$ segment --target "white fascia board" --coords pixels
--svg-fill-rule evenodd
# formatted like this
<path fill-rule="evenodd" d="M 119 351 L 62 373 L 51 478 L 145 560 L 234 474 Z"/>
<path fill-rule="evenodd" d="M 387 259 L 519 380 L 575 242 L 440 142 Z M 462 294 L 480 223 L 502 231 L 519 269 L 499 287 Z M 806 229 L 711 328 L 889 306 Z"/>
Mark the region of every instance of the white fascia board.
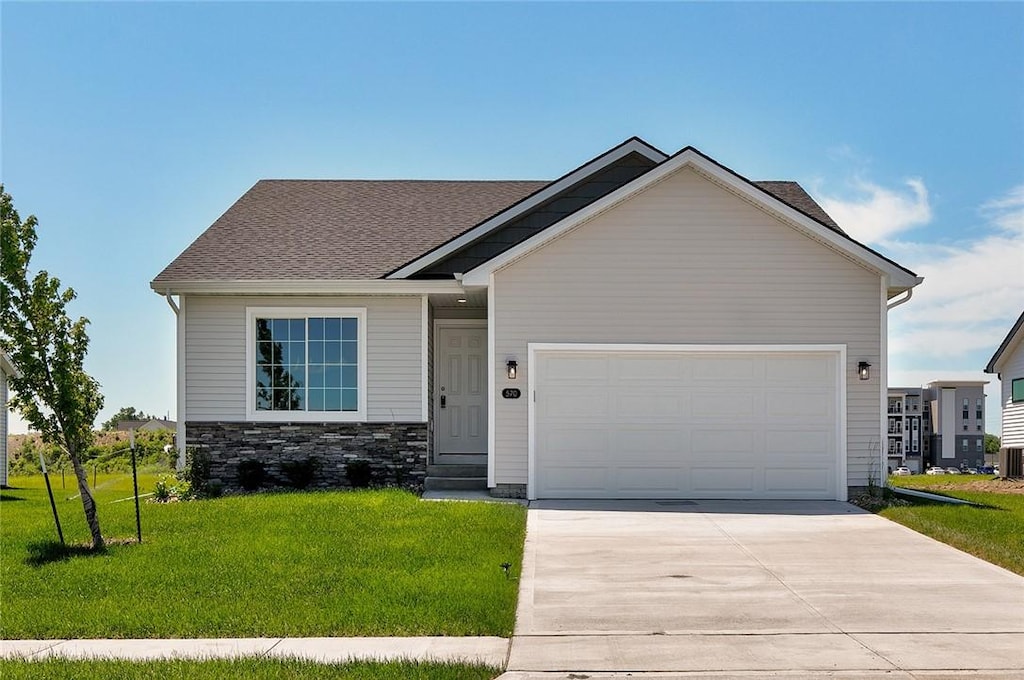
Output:
<path fill-rule="evenodd" d="M 465 233 L 410 263 L 386 277 L 388 279 L 403 279 L 421 270 L 430 266 L 477 239 L 543 203 L 569 187 L 614 162 L 633 152 L 639 153 L 658 163 L 664 162 L 667 156 L 637 139 L 632 139 L 627 142 L 609 151 L 509 208 L 496 215 Z"/>
<path fill-rule="evenodd" d="M 21 376 L 20 372 L 13 364 L 5 353 L 0 352 L 0 370 L 6 375 L 20 378 Z"/>
<path fill-rule="evenodd" d="M 687 149 L 666 161 L 659 166 L 503 253 L 463 275 L 462 281 L 465 286 L 485 285 L 489 275 L 551 240 L 625 201 L 647 188 L 686 167 L 692 167 L 704 176 L 781 218 L 809 236 L 842 253 L 872 270 L 889 277 L 891 287 L 898 292 L 918 285 L 923 279 L 913 275 L 857 243 L 835 232 L 706 158 L 695 150 Z"/>
<path fill-rule="evenodd" d="M 274 280 L 196 281 L 152 282 L 149 286 L 159 294 L 183 294 L 234 295 L 241 294 L 264 295 L 272 294 L 291 295 L 390 295 L 459 294 L 465 292 L 461 284 L 454 280 L 431 280 L 397 281 L 382 279 L 360 280 Z"/>

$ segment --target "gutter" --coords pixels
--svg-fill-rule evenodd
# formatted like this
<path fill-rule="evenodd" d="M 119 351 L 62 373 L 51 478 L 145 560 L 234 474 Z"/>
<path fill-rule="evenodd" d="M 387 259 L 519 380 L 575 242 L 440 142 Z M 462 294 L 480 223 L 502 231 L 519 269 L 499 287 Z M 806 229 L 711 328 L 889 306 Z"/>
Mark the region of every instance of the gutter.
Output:
<path fill-rule="evenodd" d="M 957 505 L 964 505 L 976 507 L 984 507 L 982 505 L 965 500 L 942 495 L 888 485 L 887 487 L 892 493 L 918 499 L 922 499 L 931 501 Z"/>
<path fill-rule="evenodd" d="M 912 298 L 913 294 L 913 288 L 908 288 L 906 291 L 906 296 L 891 303 L 887 304 L 887 310 L 891 310 L 907 302 Z"/>

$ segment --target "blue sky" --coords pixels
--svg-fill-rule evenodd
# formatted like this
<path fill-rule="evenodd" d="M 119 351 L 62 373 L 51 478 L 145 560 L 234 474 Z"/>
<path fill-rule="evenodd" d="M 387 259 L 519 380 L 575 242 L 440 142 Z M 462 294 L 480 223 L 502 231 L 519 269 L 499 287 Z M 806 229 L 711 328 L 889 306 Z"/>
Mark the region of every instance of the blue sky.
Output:
<path fill-rule="evenodd" d="M 890 313 L 890 384 L 917 385 L 929 379 L 975 378 L 1024 305 L 1024 3 L 788 4 L 649 4 L 1 3 L 2 106 L 0 176 L 21 214 L 40 218 L 40 241 L 33 264 L 59 276 L 80 294 L 71 311 L 90 317 L 92 346 L 86 367 L 102 382 L 108 403 L 101 418 L 125 404 L 174 417 L 174 314 L 147 283 L 258 178 L 554 178 L 630 136 L 637 135 L 669 152 L 691 144 L 751 179 L 793 179 L 801 182 L 851 234 L 928 278 L 911 302 Z M 989 399 L 989 431 L 998 432 L 996 399 Z"/>

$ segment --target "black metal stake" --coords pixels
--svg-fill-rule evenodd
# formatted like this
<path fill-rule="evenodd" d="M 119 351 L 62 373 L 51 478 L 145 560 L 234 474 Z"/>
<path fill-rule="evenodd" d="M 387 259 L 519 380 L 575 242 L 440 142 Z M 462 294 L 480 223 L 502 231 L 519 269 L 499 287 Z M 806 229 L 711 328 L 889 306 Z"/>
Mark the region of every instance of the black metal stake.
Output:
<path fill-rule="evenodd" d="M 40 462 L 54 519 L 59 539 L 62 545 L 65 545 L 65 541 L 63 535 L 61 526 L 48 474 L 42 453 L 40 451 Z"/>
<path fill-rule="evenodd" d="M 138 513 L 138 470 L 135 469 L 135 431 L 132 429 L 131 438 L 131 481 L 132 485 L 135 489 L 135 534 L 138 538 L 138 542 L 142 544 L 142 519 Z"/>

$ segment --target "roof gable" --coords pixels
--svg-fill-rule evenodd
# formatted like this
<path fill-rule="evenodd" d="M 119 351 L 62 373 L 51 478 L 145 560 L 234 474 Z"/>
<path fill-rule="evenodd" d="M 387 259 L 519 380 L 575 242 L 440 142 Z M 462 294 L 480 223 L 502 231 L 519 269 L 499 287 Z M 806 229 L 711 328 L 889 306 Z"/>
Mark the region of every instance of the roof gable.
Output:
<path fill-rule="evenodd" d="M 805 197 L 800 208 L 779 197 L 775 192 L 789 193 L 793 198 L 797 195 L 792 183 L 768 183 L 763 187 L 747 179 L 692 147 L 686 147 L 650 171 L 530 238 L 464 275 L 463 284 L 471 286 L 487 286 L 490 274 L 564 233 L 581 225 L 593 217 L 641 192 L 648 186 L 688 166 L 707 178 L 809 236 L 842 253 L 866 267 L 889 276 L 897 292 L 911 288 L 922 281 L 915 274 L 846 235 L 800 188 L 799 193 Z"/>
<path fill-rule="evenodd" d="M 1024 339 L 1024 311 L 1022 313 L 1008 333 L 984 369 L 986 373 L 994 374 L 999 372 L 999 367 L 1003 362 L 1002 360 L 1004 355 L 1009 356 L 1012 352 L 1011 347 L 1017 348 Z"/>

